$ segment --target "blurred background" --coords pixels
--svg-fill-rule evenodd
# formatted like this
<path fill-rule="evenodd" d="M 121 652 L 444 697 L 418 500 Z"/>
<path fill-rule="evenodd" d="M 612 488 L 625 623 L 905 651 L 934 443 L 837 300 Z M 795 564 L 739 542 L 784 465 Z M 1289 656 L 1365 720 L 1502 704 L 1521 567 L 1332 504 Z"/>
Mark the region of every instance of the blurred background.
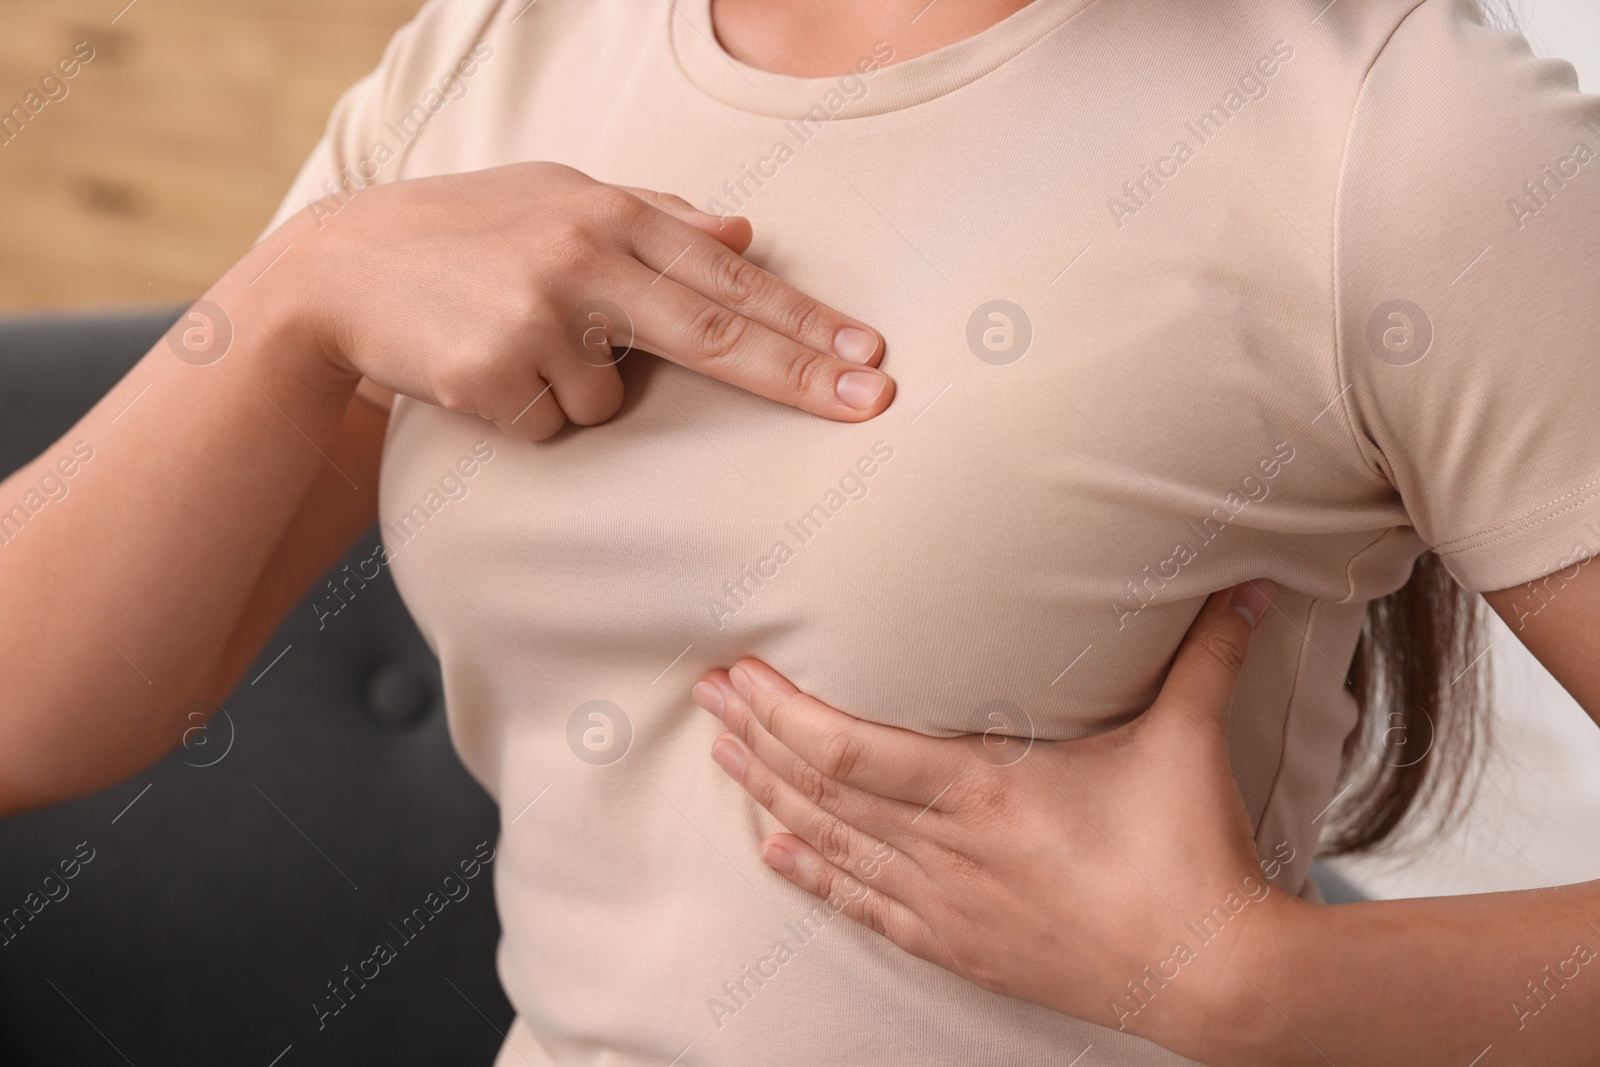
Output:
<path fill-rule="evenodd" d="M 0 311 L 172 305 L 200 294 L 258 237 L 344 88 L 375 65 L 390 34 L 418 8 L 418 0 L 133 0 L 0 0 L 0 109 L 7 109 L 81 39 L 92 42 L 96 55 L 40 119 L 0 150 Z M 1498 676 L 1498 729 L 1489 772 L 1471 810 L 1453 833 L 1400 856 L 1341 862 L 1337 868 L 1368 892 L 1385 895 L 1483 891 L 1600 878 L 1600 731 L 1497 623 L 1493 658 Z M 1600 89 L 1600 3 L 1595 0 L 1524 0 L 1516 7 L 1535 52 L 1572 61 L 1586 91 Z"/>
<path fill-rule="evenodd" d="M 173 304 L 199 296 L 257 238 L 319 135 L 337 95 L 375 66 L 390 35 L 421 6 L 417 0 L 0 0 L 0 111 L 9 110 L 77 41 L 90 41 L 96 56 L 19 136 L 0 147 L 0 311 Z"/>

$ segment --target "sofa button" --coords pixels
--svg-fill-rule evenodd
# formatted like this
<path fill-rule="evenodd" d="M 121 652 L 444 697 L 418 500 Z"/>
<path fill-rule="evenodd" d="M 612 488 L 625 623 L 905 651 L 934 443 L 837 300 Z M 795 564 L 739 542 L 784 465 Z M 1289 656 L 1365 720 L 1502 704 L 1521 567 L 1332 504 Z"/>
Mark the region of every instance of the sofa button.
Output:
<path fill-rule="evenodd" d="M 392 661 L 379 665 L 369 676 L 364 689 L 365 707 L 368 715 L 380 725 L 394 729 L 416 727 L 426 716 L 430 702 L 429 687 L 412 667 L 403 662 Z"/>

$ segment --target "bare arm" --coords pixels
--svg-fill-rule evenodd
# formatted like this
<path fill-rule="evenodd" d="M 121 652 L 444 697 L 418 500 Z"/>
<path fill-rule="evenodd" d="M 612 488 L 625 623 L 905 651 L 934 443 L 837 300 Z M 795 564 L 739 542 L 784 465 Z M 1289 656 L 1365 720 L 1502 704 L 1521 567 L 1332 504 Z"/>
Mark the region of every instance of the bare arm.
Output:
<path fill-rule="evenodd" d="M 162 754 L 233 685 L 287 610 L 375 517 L 376 477 L 386 415 L 352 396 L 363 376 L 378 387 L 493 421 L 509 436 L 538 442 L 572 423 L 602 423 L 623 400 L 613 351 L 635 346 L 771 399 L 843 422 L 872 418 L 893 399 L 893 383 L 877 369 L 883 341 L 866 326 L 804 295 L 741 257 L 752 236 L 744 219 L 716 219 L 664 194 L 609 186 L 553 163 L 520 165 L 374 187 L 321 228 L 302 212 L 255 248 L 207 294 L 204 314 L 232 327 L 230 348 L 173 346 L 195 322 L 181 324 L 59 442 L 0 486 L 0 501 L 20 499 L 65 456 L 78 464 L 67 496 L 38 511 L 0 551 L 0 600 L 9 611 L 0 631 L 0 815 L 111 785 Z"/>
<path fill-rule="evenodd" d="M 253 251 L 210 297 L 231 306 L 235 340 L 226 356 L 210 366 L 191 366 L 161 342 L 54 447 L 0 485 L 0 500 L 17 499 L 78 441 L 93 449 L 63 500 L 39 512 L 0 553 L 0 597 L 13 624 L 0 628 L 0 657 L 9 690 L 0 717 L 0 813 L 40 805 L 106 786 L 161 756 L 189 724 L 173 719 L 187 707 L 213 700 L 251 658 L 265 633 L 373 514 L 373 462 L 348 471 L 355 489 L 333 471 L 328 459 L 351 461 L 375 451 L 373 420 L 349 404 L 355 381 L 319 371 L 277 302 L 292 292 L 270 273 L 246 295 L 244 279 L 260 271 L 279 249 L 265 244 Z M 274 560 L 285 580 L 257 596 Z"/>
<path fill-rule="evenodd" d="M 1259 1014 L 1257 1023 L 1273 1032 L 1281 1063 L 1359 1062 L 1381 1064 L 1437 1063 L 1466 1065 L 1482 1054 L 1481 1064 L 1579 1065 L 1593 1063 L 1600 1048 L 1600 881 L 1506 893 L 1364 903 L 1333 908 L 1305 906 L 1274 935 L 1258 940 L 1269 985 L 1240 991 L 1240 1004 L 1271 997 L 1274 1007 Z M 1525 585 L 1484 595 L 1526 646 L 1598 723 L 1600 714 L 1600 568 L 1591 560 Z M 1237 1047 L 1223 1063 L 1263 1062 Z"/>
<path fill-rule="evenodd" d="M 388 411 L 358 396 L 349 403 L 326 462 L 315 478 L 298 512 L 293 516 L 255 586 L 238 625 L 223 652 L 208 704 L 219 703 L 239 682 L 263 645 L 305 593 L 377 519 L 377 481 Z M 359 487 L 353 490 L 345 475 Z"/>
<path fill-rule="evenodd" d="M 1600 560 L 1590 559 L 1524 585 L 1485 594 L 1485 599 L 1514 633 L 1588 713 L 1600 723 Z"/>

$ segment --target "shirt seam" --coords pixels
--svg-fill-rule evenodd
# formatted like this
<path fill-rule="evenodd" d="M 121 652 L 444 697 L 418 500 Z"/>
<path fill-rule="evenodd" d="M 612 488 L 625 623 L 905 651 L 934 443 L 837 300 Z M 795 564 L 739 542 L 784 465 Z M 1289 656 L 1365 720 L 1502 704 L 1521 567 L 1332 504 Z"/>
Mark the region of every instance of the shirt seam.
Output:
<path fill-rule="evenodd" d="M 1433 549 L 1441 556 L 1460 556 L 1497 544 L 1543 525 L 1567 513 L 1581 508 L 1600 497 L 1600 491 L 1585 492 L 1600 484 L 1599 478 L 1575 490 L 1535 508 L 1521 516 L 1476 532 L 1443 542 Z M 1566 506 L 1539 516 L 1541 512 L 1570 499 Z M 1504 531 L 1486 540 L 1478 540 L 1496 531 Z"/>
<path fill-rule="evenodd" d="M 1404 25 L 1428 0 L 1416 0 L 1395 23 L 1369 62 L 1355 96 L 1347 126 L 1332 206 L 1331 312 L 1336 380 L 1340 387 L 1338 400 L 1346 429 L 1350 434 L 1364 463 L 1399 492 L 1387 471 L 1381 448 L 1359 429 L 1359 414 L 1353 396 L 1355 380 L 1347 373 L 1349 366 L 1344 345 L 1344 291 L 1342 283 L 1342 209 L 1351 162 L 1353 138 L 1374 70 Z"/>
<path fill-rule="evenodd" d="M 832 118 L 832 122 L 860 121 L 908 112 L 954 95 L 1008 67 L 1092 11 L 1103 6 L 1109 0 L 1082 0 L 1081 6 L 1058 24 L 994 66 L 928 99 L 915 101 L 882 111 L 875 111 L 862 114 L 841 114 Z M 672 36 L 674 29 L 672 19 L 680 0 L 668 0 L 667 42 L 673 67 L 684 82 L 700 97 L 740 114 L 769 118 L 784 118 L 789 116 L 767 114 L 731 103 L 708 91 L 687 68 Z"/>
<path fill-rule="evenodd" d="M 1383 531 L 1369 543 L 1350 555 L 1345 563 L 1346 593 L 1339 599 L 1325 598 L 1313 598 L 1307 606 L 1298 655 L 1295 661 L 1295 670 L 1285 708 L 1284 719 L 1280 734 L 1280 748 L 1277 766 L 1267 791 L 1261 814 L 1254 827 L 1252 837 L 1259 835 L 1280 796 L 1283 775 L 1288 765 L 1290 756 L 1289 737 L 1291 727 L 1295 721 L 1295 710 L 1305 672 L 1305 665 L 1310 651 L 1321 653 L 1312 640 L 1313 617 L 1321 607 L 1330 604 L 1344 605 L 1350 603 L 1355 590 L 1355 582 L 1351 573 L 1358 562 L 1395 534 L 1398 528 L 1390 528 Z M 1332 664 L 1348 684 L 1349 680 L 1348 668 Z"/>
<path fill-rule="evenodd" d="M 1284 714 L 1279 736 L 1279 754 L 1273 776 L 1268 786 L 1260 814 L 1253 827 L 1252 836 L 1260 845 L 1259 836 L 1266 824 L 1277 799 L 1285 770 L 1289 762 L 1289 738 L 1291 726 L 1295 720 L 1294 712 L 1304 676 L 1308 650 L 1313 647 L 1310 636 L 1312 614 L 1321 600 L 1314 599 L 1308 604 L 1293 677 L 1284 707 Z"/>

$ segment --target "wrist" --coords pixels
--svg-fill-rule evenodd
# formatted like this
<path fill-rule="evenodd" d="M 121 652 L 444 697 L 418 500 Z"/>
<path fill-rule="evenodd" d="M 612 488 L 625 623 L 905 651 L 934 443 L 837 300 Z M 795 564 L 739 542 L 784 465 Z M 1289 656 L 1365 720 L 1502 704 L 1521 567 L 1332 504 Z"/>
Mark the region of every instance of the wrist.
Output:
<path fill-rule="evenodd" d="M 1133 1032 L 1185 1057 L 1215 1067 L 1268 1067 L 1293 1031 L 1273 1004 L 1286 1008 L 1291 999 L 1283 983 L 1301 972 L 1291 966 L 1301 956 L 1305 931 L 1317 907 L 1257 877 L 1224 898 L 1212 910 L 1190 909 L 1189 920 L 1176 927 L 1171 951 L 1128 984 L 1126 997 L 1120 991 L 1112 998 L 1113 1027 Z"/>
<path fill-rule="evenodd" d="M 1312 903 L 1274 886 L 1250 921 L 1240 925 L 1238 942 L 1212 975 L 1203 1012 L 1185 1044 L 1186 1055 L 1216 1067 L 1258 1067 L 1299 1061 L 1284 1058 L 1283 1049 L 1303 1046 L 1290 1021 L 1301 999 L 1291 984 L 1307 973 L 1304 965 L 1323 906 Z"/>
<path fill-rule="evenodd" d="M 201 298 L 219 311 L 232 333 L 233 345 L 251 364 L 252 377 L 295 392 L 327 397 L 342 407 L 361 379 L 361 374 L 343 360 L 323 324 L 323 287 L 318 284 L 316 232 L 300 212 L 253 247 Z"/>

